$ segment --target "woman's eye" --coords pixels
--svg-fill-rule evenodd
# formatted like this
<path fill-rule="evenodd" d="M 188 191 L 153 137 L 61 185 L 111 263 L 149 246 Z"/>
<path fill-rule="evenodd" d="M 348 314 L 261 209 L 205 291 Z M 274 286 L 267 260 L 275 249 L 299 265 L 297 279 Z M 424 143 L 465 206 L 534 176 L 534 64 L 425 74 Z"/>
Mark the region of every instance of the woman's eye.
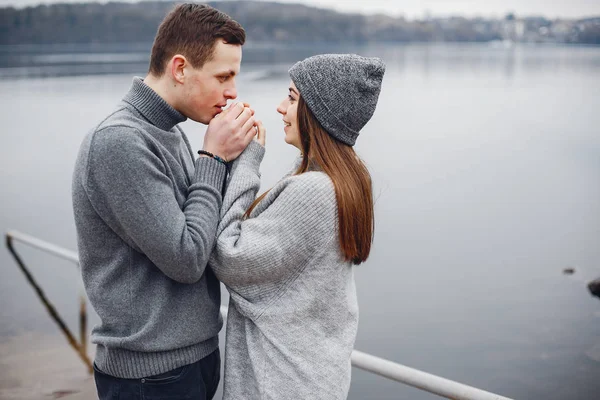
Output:
<path fill-rule="evenodd" d="M 288 99 L 291 101 L 294 101 L 294 98 L 290 95 L 288 95 Z"/>

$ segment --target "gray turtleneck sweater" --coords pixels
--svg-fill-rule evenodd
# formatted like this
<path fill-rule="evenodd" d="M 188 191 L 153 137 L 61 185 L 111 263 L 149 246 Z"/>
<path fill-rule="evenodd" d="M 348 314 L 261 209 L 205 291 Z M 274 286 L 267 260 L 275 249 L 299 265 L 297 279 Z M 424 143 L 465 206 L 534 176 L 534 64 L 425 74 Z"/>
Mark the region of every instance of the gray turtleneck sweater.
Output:
<path fill-rule="evenodd" d="M 224 400 L 279 400 L 318 399 L 329 400 L 346 399 L 350 384 L 351 370 L 350 359 L 357 331 L 358 309 L 352 264 L 343 260 L 339 243 L 336 198 L 332 182 L 326 174 L 317 169 L 298 175 L 287 176 L 274 186 L 246 219 L 242 216 L 255 199 L 260 183 L 259 166 L 265 149 L 253 141 L 233 164 L 222 207 L 216 247 L 210 265 L 231 294 L 227 324 L 225 356 Z"/>
<path fill-rule="evenodd" d="M 186 119 L 139 79 L 135 78 L 131 88 L 116 110 L 90 132 L 83 140 L 74 170 L 72 193 L 81 269 L 86 292 L 102 322 L 92 330 L 92 342 L 97 344 L 95 363 L 102 372 L 121 378 L 138 378 L 159 374 L 197 361 L 218 348 L 218 333 L 221 328 L 219 283 L 206 265 L 214 244 L 226 172 L 225 165 L 204 156 L 195 160 L 187 138 L 177 124 Z"/>

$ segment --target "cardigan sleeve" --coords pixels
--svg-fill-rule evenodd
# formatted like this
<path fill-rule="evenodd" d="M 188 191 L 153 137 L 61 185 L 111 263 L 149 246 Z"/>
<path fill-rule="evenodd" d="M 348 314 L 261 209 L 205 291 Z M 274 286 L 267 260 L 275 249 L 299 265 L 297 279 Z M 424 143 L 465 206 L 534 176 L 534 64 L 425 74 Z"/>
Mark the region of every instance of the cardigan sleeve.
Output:
<path fill-rule="evenodd" d="M 217 230 L 217 243 L 210 265 L 217 276 L 229 289 L 244 293 L 248 287 L 259 285 L 259 287 L 284 281 L 305 264 L 325 243 L 329 243 L 336 234 L 337 208 L 333 186 L 328 176 L 321 172 L 308 172 L 286 178 L 273 188 L 257 207 L 261 212 L 254 212 L 250 218 L 244 219 L 243 215 L 255 199 L 260 183 L 258 168 L 262 155 L 258 154 L 257 144 L 253 143 L 234 164 L 224 199 L 221 215 L 222 219 Z"/>

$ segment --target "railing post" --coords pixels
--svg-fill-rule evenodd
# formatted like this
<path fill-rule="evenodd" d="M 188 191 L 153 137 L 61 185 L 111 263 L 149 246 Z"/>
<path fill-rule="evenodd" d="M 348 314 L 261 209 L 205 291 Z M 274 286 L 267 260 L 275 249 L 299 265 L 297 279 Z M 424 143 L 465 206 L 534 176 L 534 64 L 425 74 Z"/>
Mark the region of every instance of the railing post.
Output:
<path fill-rule="evenodd" d="M 80 348 L 82 353 L 86 355 L 88 354 L 87 349 L 87 320 L 86 299 L 84 294 L 80 293 L 79 297 L 80 307 L 79 313 L 80 331 Z M 89 374 L 93 374 L 93 369 L 91 363 L 87 365 Z"/>

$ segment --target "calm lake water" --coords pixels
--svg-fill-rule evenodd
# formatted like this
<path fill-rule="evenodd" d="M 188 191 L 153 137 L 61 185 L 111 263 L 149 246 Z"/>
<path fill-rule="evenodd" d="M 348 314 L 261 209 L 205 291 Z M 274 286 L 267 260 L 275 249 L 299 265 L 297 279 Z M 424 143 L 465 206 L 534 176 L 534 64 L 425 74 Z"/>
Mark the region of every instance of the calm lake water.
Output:
<path fill-rule="evenodd" d="M 376 199 L 376 236 L 370 260 L 356 269 L 361 318 L 356 349 L 516 399 L 597 399 L 600 392 L 600 299 L 590 296 L 585 284 L 600 274 L 600 47 L 512 46 L 479 45 L 426 45 L 275 49 L 248 45 L 238 82 L 239 98 L 252 104 L 267 127 L 267 152 L 262 167 L 264 189 L 274 184 L 289 168 L 297 152 L 284 143 L 281 116 L 274 110 L 287 91 L 287 69 L 295 61 L 317 52 L 351 52 L 382 57 L 388 66 L 377 111 L 358 139 L 356 149 L 372 170 Z M 1 187 L 0 230 L 18 230 L 73 250 L 77 249 L 70 194 L 71 174 L 79 144 L 88 129 L 103 118 L 128 89 L 133 75 L 145 73 L 148 45 L 132 47 L 0 47 Z M 54 335 L 58 332 L 6 250 L 0 250 L 0 342 L 35 332 Z M 74 266 L 23 246 L 17 247 L 71 327 L 76 330 L 78 274 Z M 350 399 L 432 399 L 437 397 L 354 369 Z M 182 124 L 195 148 L 200 148 L 205 127 L 189 121 Z M 566 277 L 562 270 L 575 267 L 575 274 Z"/>

